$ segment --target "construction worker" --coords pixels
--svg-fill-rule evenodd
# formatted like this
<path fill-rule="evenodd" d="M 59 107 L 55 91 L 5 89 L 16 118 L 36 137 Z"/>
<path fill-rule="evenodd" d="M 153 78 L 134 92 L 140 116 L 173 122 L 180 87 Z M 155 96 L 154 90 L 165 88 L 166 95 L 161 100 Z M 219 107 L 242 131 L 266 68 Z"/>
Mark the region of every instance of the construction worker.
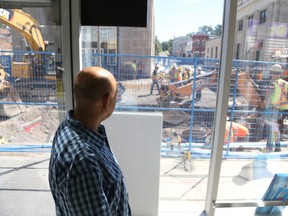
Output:
<path fill-rule="evenodd" d="M 177 70 L 177 74 L 175 74 L 175 79 L 178 81 L 182 81 L 182 68 L 180 65 Z"/>
<path fill-rule="evenodd" d="M 185 69 L 183 73 L 183 80 L 186 80 L 190 78 L 191 74 L 189 73 L 191 73 L 189 68 L 187 67 L 185 67 Z"/>
<path fill-rule="evenodd" d="M 134 60 L 132 64 L 132 75 L 133 79 L 136 79 L 137 77 L 137 67 L 136 60 Z"/>
<path fill-rule="evenodd" d="M 176 82 L 177 80 L 177 67 L 176 69 L 177 66 L 175 62 L 171 67 L 169 71 L 169 75 L 170 83 Z M 176 75 L 176 80 L 175 77 L 175 73 Z"/>
<path fill-rule="evenodd" d="M 288 110 L 287 92 L 288 86 L 288 82 L 282 79 L 281 78 L 283 71 L 282 67 L 278 64 L 274 64 L 269 70 L 271 78 L 270 82 L 266 89 L 264 101 L 263 105 L 265 109 L 264 117 L 267 127 L 267 142 L 266 147 L 268 152 L 272 151 L 274 146 L 274 151 L 280 151 L 280 132 L 279 123 L 282 117 L 281 111 Z"/>
<path fill-rule="evenodd" d="M 155 65 L 155 67 L 151 75 L 152 82 L 151 84 L 150 91 L 150 95 L 154 94 L 153 93 L 153 92 L 155 85 L 156 85 L 158 92 L 159 95 L 160 93 L 160 86 L 161 88 L 158 78 L 158 72 L 159 66 L 157 65 Z"/>

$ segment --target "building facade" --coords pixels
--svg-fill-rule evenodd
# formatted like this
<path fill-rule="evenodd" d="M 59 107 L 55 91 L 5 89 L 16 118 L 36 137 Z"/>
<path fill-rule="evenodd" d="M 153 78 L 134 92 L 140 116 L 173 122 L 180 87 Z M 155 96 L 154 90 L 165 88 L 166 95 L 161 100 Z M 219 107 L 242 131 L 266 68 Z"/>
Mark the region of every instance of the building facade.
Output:
<path fill-rule="evenodd" d="M 211 39 L 206 42 L 206 47 L 205 58 L 212 58 L 219 59 L 221 54 L 221 42 L 222 38 L 220 37 L 215 38 Z"/>
<path fill-rule="evenodd" d="M 173 48 L 172 54 L 173 56 L 182 57 L 186 57 L 190 56 L 191 58 L 192 46 L 192 39 L 188 37 L 183 36 L 179 36 L 181 37 L 174 38 L 173 43 L 173 45 L 172 50 Z"/>
<path fill-rule="evenodd" d="M 209 39 L 209 35 L 205 33 L 197 32 L 196 34 L 192 36 L 192 41 L 193 45 L 192 46 L 192 53 L 193 57 L 205 58 L 206 43 Z"/>
<path fill-rule="evenodd" d="M 236 30 L 236 41 L 234 49 L 234 55 L 235 59 L 241 59 L 259 61 L 276 61 L 275 57 L 283 55 L 282 51 L 287 47 L 288 29 L 288 18 L 287 14 L 288 4 L 288 0 L 259 1 L 254 0 L 238 1 L 237 21 Z"/>

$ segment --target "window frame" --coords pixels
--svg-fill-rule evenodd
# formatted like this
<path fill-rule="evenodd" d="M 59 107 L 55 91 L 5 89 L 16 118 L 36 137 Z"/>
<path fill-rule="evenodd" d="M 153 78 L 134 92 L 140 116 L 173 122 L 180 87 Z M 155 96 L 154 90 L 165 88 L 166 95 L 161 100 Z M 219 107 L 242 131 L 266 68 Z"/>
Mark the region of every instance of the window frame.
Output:
<path fill-rule="evenodd" d="M 259 24 L 265 23 L 267 19 L 267 9 L 263 10 L 261 10 L 259 14 Z"/>
<path fill-rule="evenodd" d="M 238 31 L 242 31 L 243 29 L 243 20 L 244 19 L 238 21 Z"/>

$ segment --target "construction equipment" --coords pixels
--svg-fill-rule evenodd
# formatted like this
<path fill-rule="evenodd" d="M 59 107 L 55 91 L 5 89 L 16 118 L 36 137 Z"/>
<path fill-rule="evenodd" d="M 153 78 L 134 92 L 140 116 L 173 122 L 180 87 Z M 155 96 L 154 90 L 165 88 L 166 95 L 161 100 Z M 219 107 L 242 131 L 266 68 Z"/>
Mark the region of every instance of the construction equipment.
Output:
<path fill-rule="evenodd" d="M 23 111 L 19 105 L 24 99 L 33 102 L 33 98 L 39 101 L 45 101 L 52 95 L 56 96 L 56 67 L 53 67 L 55 63 L 55 54 L 46 52 L 47 47 L 51 44 L 44 40 L 40 29 L 38 21 L 33 18 L 30 14 L 18 9 L 4 10 L 6 9 L 0 9 L 0 23 L 4 24 L 22 35 L 24 40 L 25 40 L 27 52 L 23 52 L 19 54 L 21 58 L 16 59 L 14 54 L 13 60 L 9 66 L 11 70 L 11 74 L 0 77 L 0 91 L 1 95 L 0 114 L 9 117 L 19 114 Z M 7 74 L 2 66 L 1 70 Z M 46 67 L 50 64 L 52 67 Z"/>
<path fill-rule="evenodd" d="M 195 80 L 194 81 L 194 76 L 188 79 L 171 83 L 165 84 L 167 83 L 161 83 L 161 87 L 160 96 L 157 100 L 158 104 L 162 107 L 167 107 L 171 106 L 171 101 L 180 101 L 185 97 L 191 97 L 193 91 L 199 91 L 204 88 L 208 86 L 216 85 L 217 84 L 216 79 L 212 79 L 213 75 L 214 77 L 216 72 L 212 71 L 210 72 L 206 72 L 206 73 L 195 76 Z"/>
<path fill-rule="evenodd" d="M 218 71 L 213 71 L 205 72 L 201 74 L 194 77 L 189 78 L 189 79 L 171 83 L 165 84 L 167 83 L 162 83 L 161 88 L 161 92 L 160 96 L 157 100 L 158 104 L 162 107 L 168 107 L 172 106 L 175 107 L 175 103 L 170 104 L 172 101 L 176 102 L 180 105 L 182 105 L 181 101 L 186 97 L 190 98 L 192 100 L 191 96 L 194 91 L 196 92 L 200 91 L 204 88 L 208 88 L 215 92 L 216 92 Z M 239 91 L 240 95 L 244 97 L 248 104 L 254 107 L 259 108 L 261 104 L 261 98 L 259 93 L 257 84 L 253 81 L 247 72 L 241 71 L 238 74 L 237 90 Z M 236 71 L 232 69 L 231 78 L 231 84 L 234 88 L 235 83 Z"/>
<path fill-rule="evenodd" d="M 189 79 L 167 84 L 167 83 L 162 84 L 160 96 L 157 100 L 159 106 L 166 108 L 190 108 L 193 102 L 198 102 L 195 98 L 196 92 L 206 88 L 211 90 L 211 93 L 216 91 L 217 87 L 218 71 L 214 69 L 213 71 L 201 73 L 201 75 L 193 76 Z M 242 97 L 244 102 L 243 106 L 251 106 L 251 108 L 258 110 L 261 108 L 262 99 L 260 94 L 259 87 L 250 76 L 248 72 L 241 71 L 237 74 L 236 70 L 232 70 L 231 77 L 231 89 L 233 94 L 235 86 L 237 89 L 238 96 Z M 178 109 L 172 110 L 168 109 L 163 111 L 163 120 L 171 125 L 177 125 L 185 122 L 189 122 L 191 117 L 189 112 Z M 204 131 L 197 131 L 197 124 L 205 125 L 202 119 L 197 119 L 198 114 L 194 113 L 193 126 L 195 130 L 193 134 L 193 139 L 199 139 L 203 140 L 212 131 L 206 127 Z M 249 135 L 248 130 L 254 128 L 247 128 L 244 134 L 238 135 L 233 128 L 237 123 L 232 121 L 232 132 L 234 132 L 234 136 L 239 137 L 243 136 L 247 137 Z M 202 107 L 204 110 L 208 103 L 201 101 L 194 106 Z M 187 138 L 187 134 L 191 133 L 189 129 L 183 131 L 182 136 L 183 139 Z M 200 113 L 202 109 L 194 111 Z M 227 124 L 226 126 L 226 134 L 227 132 Z M 194 97 L 192 92 L 195 92 Z M 236 74 L 238 76 L 236 81 Z M 210 119 L 204 118 L 208 121 Z M 234 141 L 232 138 L 230 142 Z M 242 125 L 245 129 L 244 125 Z"/>

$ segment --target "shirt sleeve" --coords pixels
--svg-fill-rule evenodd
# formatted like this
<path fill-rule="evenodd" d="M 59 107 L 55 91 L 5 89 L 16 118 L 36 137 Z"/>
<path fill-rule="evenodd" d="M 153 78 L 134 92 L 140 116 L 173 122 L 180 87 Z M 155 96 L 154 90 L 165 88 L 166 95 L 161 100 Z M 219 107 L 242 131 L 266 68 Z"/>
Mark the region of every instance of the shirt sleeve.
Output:
<path fill-rule="evenodd" d="M 81 160 L 82 165 L 77 164 L 77 168 L 82 167 L 82 169 L 76 171 L 82 174 L 72 175 L 67 182 L 66 188 L 64 191 L 64 196 L 66 196 L 67 206 L 69 210 L 70 215 L 76 216 L 81 215 L 85 216 L 88 215 L 107 216 L 112 215 L 109 206 L 106 196 L 103 189 L 103 180 L 100 169 L 98 171 L 96 167 L 90 166 L 85 160 Z"/>

